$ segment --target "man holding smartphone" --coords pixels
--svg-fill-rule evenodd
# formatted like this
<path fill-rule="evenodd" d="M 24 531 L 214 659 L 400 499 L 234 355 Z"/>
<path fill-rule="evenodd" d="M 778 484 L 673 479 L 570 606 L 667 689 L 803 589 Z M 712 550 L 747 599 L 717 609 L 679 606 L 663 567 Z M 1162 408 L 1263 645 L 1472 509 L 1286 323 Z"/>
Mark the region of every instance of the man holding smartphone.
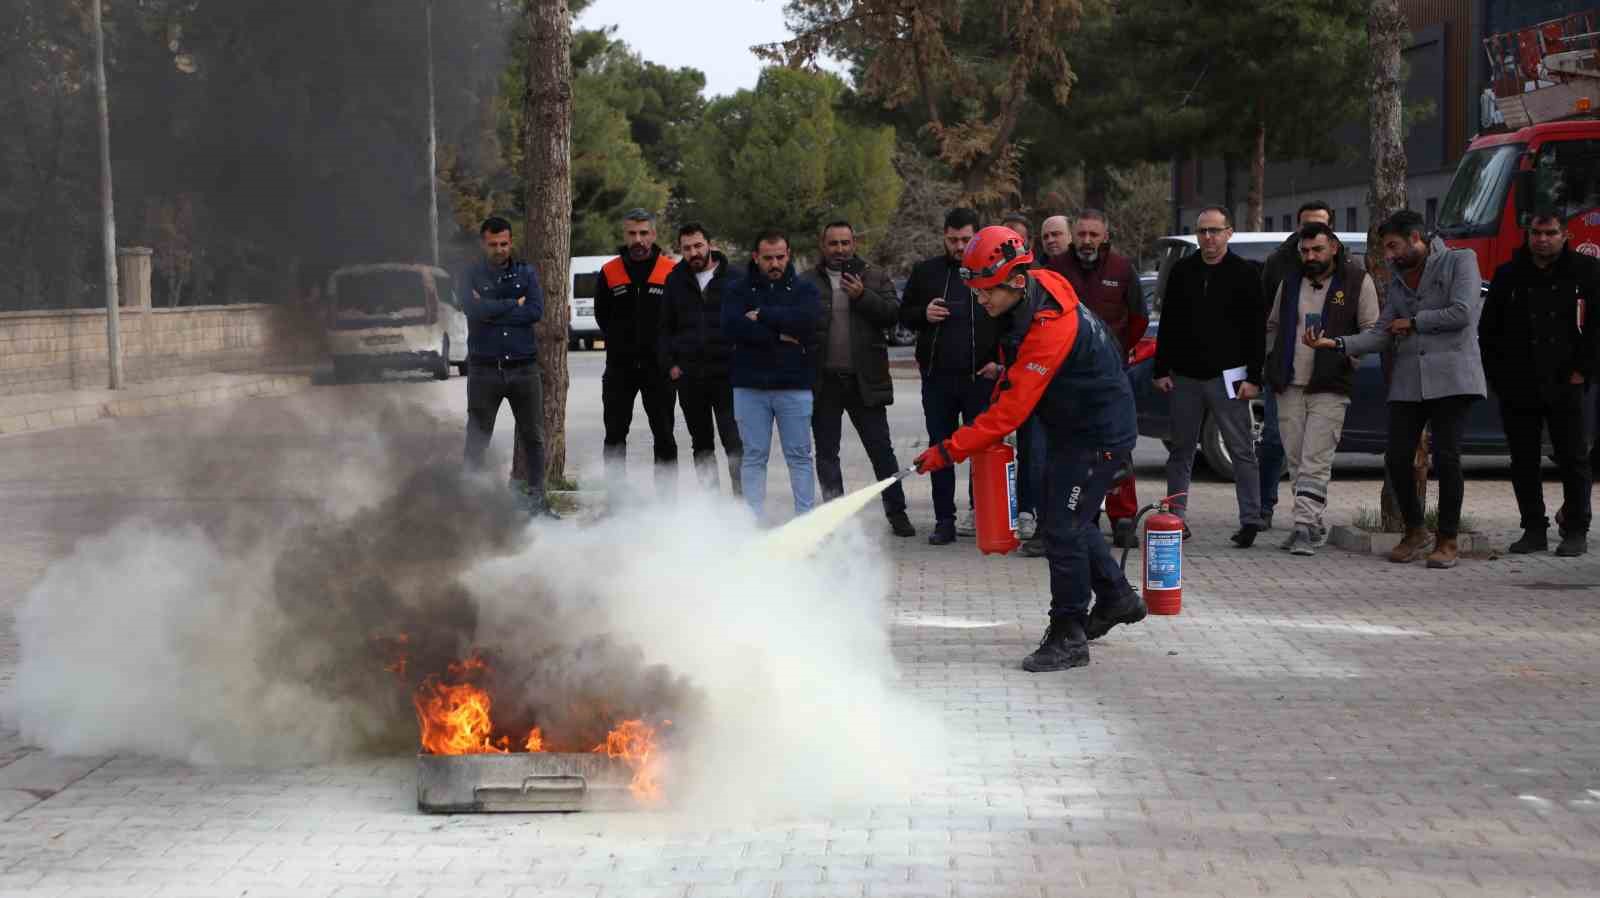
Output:
<path fill-rule="evenodd" d="M 1329 531 L 1323 520 L 1333 461 L 1351 399 L 1355 367 L 1351 357 L 1335 349 L 1315 349 L 1301 338 L 1307 332 L 1332 338 L 1351 336 L 1375 327 L 1380 314 L 1375 286 L 1363 267 L 1352 262 L 1328 224 L 1312 221 L 1299 231 L 1300 266 L 1283 278 L 1266 319 L 1266 358 L 1263 375 L 1277 399 L 1278 425 L 1293 489 L 1294 527 L 1280 547 L 1296 556 L 1312 556 L 1327 540 Z"/>
<path fill-rule="evenodd" d="M 892 446 L 886 409 L 894 397 L 884 330 L 896 323 L 899 306 L 893 283 L 884 270 L 870 266 L 857 255 L 853 226 L 844 220 L 827 223 L 820 236 L 821 263 L 799 278 L 814 285 L 821 300 L 817 342 L 820 348 L 814 390 L 812 425 L 816 457 L 816 469 L 825 502 L 845 493 L 840 457 L 843 417 L 847 412 L 879 480 L 892 476 L 899 470 Z M 883 493 L 882 502 L 892 532 L 901 538 L 917 535 L 907 515 L 905 493 L 898 482 Z"/>

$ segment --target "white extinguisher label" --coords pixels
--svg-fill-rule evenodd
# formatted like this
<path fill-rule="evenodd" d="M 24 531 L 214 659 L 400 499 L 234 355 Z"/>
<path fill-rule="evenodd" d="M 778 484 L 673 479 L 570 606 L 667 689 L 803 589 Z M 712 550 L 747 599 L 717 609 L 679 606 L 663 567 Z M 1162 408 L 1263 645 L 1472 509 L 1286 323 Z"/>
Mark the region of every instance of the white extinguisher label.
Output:
<path fill-rule="evenodd" d="M 1145 533 L 1145 589 L 1150 590 L 1174 590 L 1182 587 L 1182 547 L 1183 535 L 1181 530 L 1169 531 L 1151 531 Z"/>
<path fill-rule="evenodd" d="M 1014 459 L 1006 464 L 1006 481 L 1007 487 L 1010 529 L 1014 534 L 1019 528 L 1017 484 L 1017 463 Z"/>

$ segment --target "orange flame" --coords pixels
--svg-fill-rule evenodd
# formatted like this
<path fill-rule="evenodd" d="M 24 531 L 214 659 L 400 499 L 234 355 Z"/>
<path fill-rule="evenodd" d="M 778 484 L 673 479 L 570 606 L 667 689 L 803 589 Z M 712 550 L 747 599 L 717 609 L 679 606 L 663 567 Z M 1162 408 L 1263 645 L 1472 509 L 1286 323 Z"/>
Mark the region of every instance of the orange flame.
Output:
<path fill-rule="evenodd" d="M 543 744 L 543 736 L 540 727 L 534 727 L 530 731 L 523 746 L 527 752 L 540 752 L 544 751 Z"/>
<path fill-rule="evenodd" d="M 492 738 L 491 700 L 485 691 L 471 684 L 445 684 L 430 676 L 418 689 L 413 698 L 421 729 L 422 748 L 433 754 L 450 755 L 509 751 L 509 740 L 503 737 L 497 740 Z"/>
<path fill-rule="evenodd" d="M 622 723 L 608 734 L 605 742 L 595 747 L 591 752 L 605 754 L 610 758 L 620 758 L 635 772 L 630 785 L 630 790 L 637 799 L 647 802 L 657 802 L 662 798 L 662 791 L 657 778 L 659 763 L 657 755 L 656 730 L 641 720 L 630 720 Z"/>

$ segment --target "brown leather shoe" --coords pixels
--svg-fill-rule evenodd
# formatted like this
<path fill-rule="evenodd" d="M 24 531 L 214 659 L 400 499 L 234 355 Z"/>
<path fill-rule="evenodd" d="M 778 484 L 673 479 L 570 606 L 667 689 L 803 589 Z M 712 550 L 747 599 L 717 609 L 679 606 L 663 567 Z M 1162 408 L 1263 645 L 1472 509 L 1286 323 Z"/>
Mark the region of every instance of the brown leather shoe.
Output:
<path fill-rule="evenodd" d="M 1458 546 L 1457 539 L 1453 537 L 1448 538 L 1440 537 L 1436 540 L 1435 550 L 1427 556 L 1426 566 L 1431 569 L 1449 569 L 1456 566 L 1458 559 Z"/>
<path fill-rule="evenodd" d="M 1403 564 L 1412 562 L 1421 556 L 1423 550 L 1429 542 L 1429 535 L 1427 531 L 1421 528 L 1409 528 L 1406 532 L 1404 537 L 1387 556 L 1391 562 Z"/>

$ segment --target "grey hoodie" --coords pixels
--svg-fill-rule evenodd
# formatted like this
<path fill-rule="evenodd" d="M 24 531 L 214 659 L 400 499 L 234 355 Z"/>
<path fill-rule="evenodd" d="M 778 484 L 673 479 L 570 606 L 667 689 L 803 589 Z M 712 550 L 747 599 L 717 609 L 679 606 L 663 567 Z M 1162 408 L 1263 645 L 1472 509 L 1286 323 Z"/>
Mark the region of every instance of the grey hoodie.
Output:
<path fill-rule="evenodd" d="M 1477 335 L 1482 306 L 1482 282 L 1474 251 L 1466 249 L 1450 250 L 1440 238 L 1433 238 L 1417 290 L 1409 288 L 1398 271 L 1392 274 L 1387 300 L 1376 329 L 1346 338 L 1346 351 L 1353 355 L 1393 349 L 1395 360 L 1388 398 L 1392 402 L 1416 402 L 1452 396 L 1486 397 L 1487 392 Z M 1397 339 L 1387 332 L 1394 319 L 1412 319 L 1415 333 Z"/>

